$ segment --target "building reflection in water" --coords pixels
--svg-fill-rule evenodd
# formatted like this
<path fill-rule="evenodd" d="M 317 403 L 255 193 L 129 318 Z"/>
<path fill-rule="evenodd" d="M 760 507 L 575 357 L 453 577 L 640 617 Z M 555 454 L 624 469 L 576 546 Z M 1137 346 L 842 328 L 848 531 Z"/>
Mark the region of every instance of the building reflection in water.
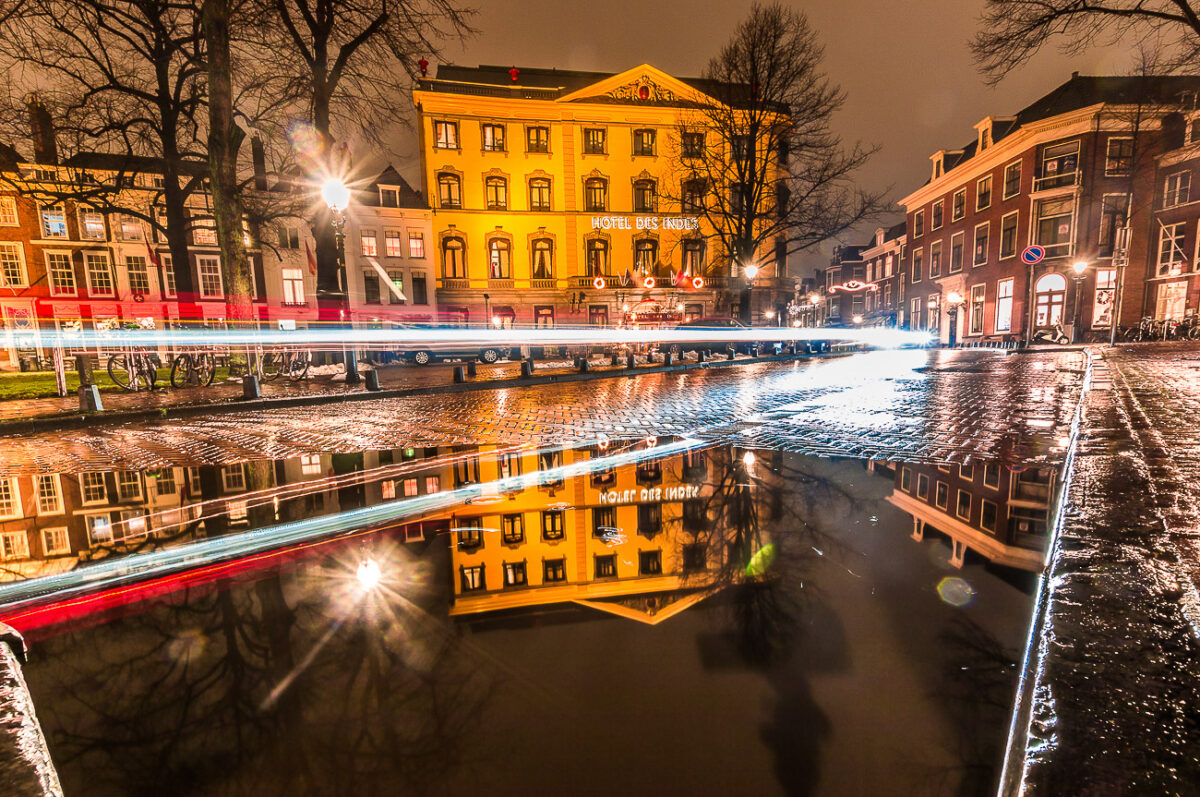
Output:
<path fill-rule="evenodd" d="M 857 693 L 849 699 L 884 729 L 902 719 L 958 748 L 920 753 L 900 774 L 885 755 L 865 779 L 890 775 L 936 794 L 986 785 L 1002 742 L 1025 596 L 1002 595 L 1005 584 L 972 569 L 965 548 L 1004 565 L 1027 569 L 1043 554 L 1056 473 L 982 462 L 968 468 L 817 460 L 776 452 L 652 439 L 602 441 L 579 448 L 405 448 L 200 468 L 58 476 L 20 477 L 9 484 L 21 516 L 5 520 L 4 533 L 27 541 L 7 562 L 9 578 L 24 578 L 193 540 L 469 488 L 469 501 L 241 561 L 147 592 L 127 589 L 100 614 L 46 615 L 43 627 L 22 629 L 36 642 L 29 677 L 55 757 L 70 791 L 93 794 L 160 793 L 161 783 L 193 784 L 174 791 L 195 794 L 456 792 L 513 772 L 502 792 L 529 776 L 529 750 L 507 759 L 514 745 L 540 746 L 562 729 L 550 721 L 498 739 L 572 663 L 572 649 L 557 650 L 554 662 L 522 661 L 519 653 L 500 654 L 508 634 L 554 616 L 568 622 L 608 620 L 628 629 L 682 622 L 693 640 L 690 652 L 661 637 L 663 665 L 717 694 L 730 673 L 756 672 L 772 694 L 765 718 L 752 705 L 735 747 L 766 746 L 774 766 L 767 777 L 790 793 L 811 793 L 844 780 L 856 745 L 876 751 L 874 736 L 846 739 L 837 683 L 852 677 Z M 958 578 L 947 557 L 970 594 L 982 593 L 984 604 L 914 608 L 939 579 Z M 924 557 L 935 529 L 952 542 L 940 565 Z M 39 547 L 55 528 L 64 529 L 71 549 Z M 613 678 L 637 693 L 637 682 L 620 680 L 621 653 L 612 651 Z M 357 577 L 367 561 L 378 567 L 378 584 Z M 907 539 L 909 520 L 924 534 L 921 547 Z M 615 468 L 605 463 L 616 454 L 633 455 Z"/>

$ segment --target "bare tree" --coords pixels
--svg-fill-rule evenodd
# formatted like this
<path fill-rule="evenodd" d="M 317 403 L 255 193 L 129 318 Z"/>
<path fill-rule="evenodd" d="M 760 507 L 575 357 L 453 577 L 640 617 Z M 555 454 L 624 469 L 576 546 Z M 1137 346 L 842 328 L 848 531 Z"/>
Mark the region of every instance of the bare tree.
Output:
<path fill-rule="evenodd" d="M 876 150 L 856 144 L 847 148 L 831 128 L 832 115 L 844 104 L 844 93 L 822 72 L 823 50 L 805 15 L 779 5 L 755 5 L 719 54 L 710 61 L 704 72 L 703 99 L 681 114 L 676 145 L 680 178 L 677 197 L 685 212 L 695 213 L 705 221 L 711 239 L 733 263 L 733 276 L 767 252 L 772 252 L 781 277 L 787 255 L 809 249 L 884 210 L 883 195 L 856 187 L 852 178 Z M 749 320 L 749 293 L 743 290 L 740 303 L 742 320 Z"/>
<path fill-rule="evenodd" d="M 50 157 L 66 165 L 65 180 L 39 182 L 31 188 L 44 202 L 71 199 L 101 211 L 125 213 L 165 236 L 170 249 L 177 290 L 183 295 L 195 292 L 187 254 L 188 198 L 202 188 L 204 150 L 196 117 L 204 102 L 205 91 L 199 59 L 202 46 L 198 17 L 192 4 L 175 0 L 18 0 L 10 5 L 5 34 L 0 40 L 0 68 L 8 73 L 9 93 L 0 117 L 6 120 L 5 133 L 15 141 L 27 118 L 20 107 L 34 93 L 47 113 L 57 135 L 65 158 Z M 142 195 L 127 191 L 133 173 L 154 172 L 163 178 L 150 203 L 129 201 Z M 89 177 L 97 170 L 115 173 L 114 179 L 100 184 Z M 13 187 L 30 192 L 28 181 L 8 178 Z M 98 162 L 95 152 L 108 156 Z"/>
<path fill-rule="evenodd" d="M 1200 53 L 1200 4 L 1191 0 L 987 0 L 978 31 L 970 45 L 979 66 L 990 84 L 996 84 L 1015 68 L 1025 63 L 1051 40 L 1059 41 L 1061 50 L 1069 54 L 1080 54 L 1097 45 L 1108 44 L 1134 37 L 1163 52 L 1170 52 L 1175 67 L 1192 64 Z"/>
<path fill-rule="evenodd" d="M 331 160 L 336 135 L 355 133 L 379 144 L 388 125 L 407 120 L 408 108 L 397 99 L 405 96 L 418 70 L 416 59 L 437 53 L 442 39 L 469 35 L 469 11 L 448 0 L 258 0 L 257 24 L 243 32 L 271 73 L 286 79 L 286 94 L 302 107 L 316 139 L 301 163 L 314 183 L 335 170 Z M 339 295 L 345 287 L 339 286 L 336 243 L 328 210 L 318 206 L 313 223 L 318 269 L 318 295 Z"/>

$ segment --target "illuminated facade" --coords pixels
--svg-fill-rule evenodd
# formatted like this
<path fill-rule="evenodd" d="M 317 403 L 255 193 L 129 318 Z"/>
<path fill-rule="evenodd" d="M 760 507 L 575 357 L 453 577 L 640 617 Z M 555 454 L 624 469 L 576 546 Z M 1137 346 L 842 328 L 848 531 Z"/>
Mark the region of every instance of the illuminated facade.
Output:
<path fill-rule="evenodd" d="M 697 81 L 680 80 L 646 64 L 618 74 L 491 67 L 472 68 L 442 65 L 435 78 L 421 79 L 414 93 L 419 125 L 423 182 L 433 213 L 438 300 L 446 319 L 454 323 L 612 325 L 626 319 L 627 312 L 657 323 L 732 314 L 744 281 L 685 204 L 703 201 L 684 192 L 678 126 L 689 97 L 698 97 Z M 774 295 L 785 270 L 772 253 L 764 253 L 752 295 L 752 317 L 757 324 L 768 309 L 775 310 Z"/>

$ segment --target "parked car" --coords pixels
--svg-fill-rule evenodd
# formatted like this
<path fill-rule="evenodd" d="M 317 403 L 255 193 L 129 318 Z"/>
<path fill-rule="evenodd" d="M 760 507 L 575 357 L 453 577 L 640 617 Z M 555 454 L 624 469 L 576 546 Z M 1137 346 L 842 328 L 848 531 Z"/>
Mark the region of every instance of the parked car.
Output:
<path fill-rule="evenodd" d="M 489 364 L 508 359 L 512 350 L 508 347 L 485 347 L 483 348 L 448 349 L 420 349 L 404 352 L 403 356 L 410 361 L 419 365 L 425 365 L 435 361 L 454 360 L 461 360 L 465 361 L 477 359 L 481 362 Z"/>
<path fill-rule="evenodd" d="M 670 343 L 662 346 L 663 350 L 676 355 L 691 351 L 710 350 L 727 352 L 734 351 L 747 354 L 756 344 L 763 351 L 781 351 L 783 346 L 782 342 L 752 342 L 739 340 L 722 343 L 718 341 L 703 341 Z M 732 317 L 703 317 L 682 322 L 675 329 L 718 329 L 743 330 L 749 327 Z"/>

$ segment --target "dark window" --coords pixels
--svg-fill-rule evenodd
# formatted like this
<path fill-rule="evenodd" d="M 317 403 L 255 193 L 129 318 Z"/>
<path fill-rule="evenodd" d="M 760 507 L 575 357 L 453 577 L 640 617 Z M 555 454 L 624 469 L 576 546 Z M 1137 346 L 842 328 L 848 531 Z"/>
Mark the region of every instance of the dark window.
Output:
<path fill-rule="evenodd" d="M 1107 143 L 1105 170 L 1106 176 L 1121 176 L 1128 175 L 1132 170 L 1134 154 L 1134 138 L 1110 138 Z"/>
<path fill-rule="evenodd" d="M 606 154 L 606 130 L 602 128 L 585 128 L 583 132 L 584 134 L 583 149 L 584 154 Z"/>
<path fill-rule="evenodd" d="M 932 206 L 932 220 L 931 229 L 935 230 L 941 228 L 944 222 L 944 201 L 939 201 Z"/>
<path fill-rule="evenodd" d="M 504 515 L 502 521 L 502 539 L 505 544 L 519 544 L 524 542 L 525 536 L 523 514 L 512 514 Z"/>
<path fill-rule="evenodd" d="M 662 531 L 662 513 L 660 504 L 643 504 L 638 506 L 638 533 L 648 538 L 652 538 Z"/>
<path fill-rule="evenodd" d="M 639 463 L 636 467 L 636 478 L 639 483 L 656 483 L 662 480 L 662 470 L 661 463 L 657 460 L 647 460 Z"/>
<path fill-rule="evenodd" d="M 707 570 L 707 553 L 706 546 L 701 543 L 683 545 L 682 565 L 685 573 L 689 573 Z"/>
<path fill-rule="evenodd" d="M 936 485 L 935 503 L 938 508 L 946 509 L 948 505 L 948 485 L 944 482 L 939 481 Z"/>
<path fill-rule="evenodd" d="M 617 576 L 615 555 L 595 556 L 595 578 L 608 578 Z"/>
<path fill-rule="evenodd" d="M 412 299 L 413 303 L 422 305 L 428 304 L 427 281 L 424 274 L 414 274 L 412 277 L 412 284 L 413 292 Z"/>
<path fill-rule="evenodd" d="M 902 467 L 901 472 L 901 489 L 907 492 L 911 492 L 911 470 L 906 467 Z"/>
<path fill-rule="evenodd" d="M 544 561 L 544 581 L 548 583 L 557 582 L 561 582 L 566 581 L 565 558 L 561 559 L 551 560 Z"/>
<path fill-rule="evenodd" d="M 956 221 L 964 217 L 965 211 L 965 189 L 961 189 L 953 194 L 952 207 L 952 220 Z"/>
<path fill-rule="evenodd" d="M 590 211 L 605 211 L 607 208 L 607 180 L 600 178 L 589 178 L 585 183 L 585 210 Z"/>
<path fill-rule="evenodd" d="M 533 279 L 552 279 L 554 275 L 553 250 L 553 242 L 549 239 L 536 239 L 533 243 Z"/>
<path fill-rule="evenodd" d="M 482 546 L 482 531 L 477 527 L 459 529 L 456 531 L 458 547 L 461 549 L 473 549 Z"/>
<path fill-rule="evenodd" d="M 545 153 L 549 151 L 549 129 L 546 127 L 538 126 L 536 127 L 528 127 L 526 131 L 527 135 L 527 152 Z"/>
<path fill-rule="evenodd" d="M 983 482 L 985 486 L 994 489 L 998 489 L 999 483 L 999 465 L 993 464 L 985 464 L 983 475 Z"/>
<path fill-rule="evenodd" d="M 918 498 L 927 499 L 929 492 L 929 477 L 925 474 L 918 474 L 917 493 Z"/>
<path fill-rule="evenodd" d="M 980 526 L 983 530 L 992 532 L 996 531 L 998 513 L 997 505 L 991 501 L 983 500 L 981 504 Z"/>
<path fill-rule="evenodd" d="M 1018 213 L 1014 212 L 1002 218 L 1001 223 L 1000 258 L 1003 259 L 1016 255 L 1017 237 Z"/>
<path fill-rule="evenodd" d="M 703 211 L 705 196 L 705 182 L 701 180 L 684 181 L 681 202 L 683 212 L 699 212 Z"/>
<path fill-rule="evenodd" d="M 694 158 L 703 157 L 704 151 L 704 132 L 686 132 L 682 134 L 681 149 L 683 157 Z"/>
<path fill-rule="evenodd" d="M 608 242 L 603 239 L 592 239 L 587 241 L 586 248 L 586 259 L 589 277 L 603 276 L 609 272 L 609 251 Z"/>
<path fill-rule="evenodd" d="M 707 524 L 707 515 L 705 503 L 702 499 L 690 499 L 684 501 L 682 507 L 682 520 L 683 528 L 688 531 L 694 532 L 703 530 Z"/>
<path fill-rule="evenodd" d="M 564 533 L 563 512 L 558 510 L 542 511 L 542 535 L 544 540 L 562 540 Z"/>
<path fill-rule="evenodd" d="M 657 575 L 662 573 L 661 556 L 661 551 L 639 551 L 639 572 L 643 575 Z"/>
<path fill-rule="evenodd" d="M 964 237 L 961 233 L 952 236 L 951 243 L 951 256 L 949 269 L 949 273 L 955 273 L 961 271 L 963 266 L 963 259 Z"/>
<path fill-rule="evenodd" d="M 961 519 L 967 520 L 970 516 L 971 504 L 971 494 L 965 490 L 959 489 L 957 499 L 956 514 Z"/>
<path fill-rule="evenodd" d="M 443 240 L 443 276 L 447 278 L 466 278 L 465 247 L 462 238 L 450 237 Z"/>
<path fill-rule="evenodd" d="M 922 210 L 915 213 L 913 219 L 913 238 L 922 236 L 924 232 L 924 211 Z"/>
<path fill-rule="evenodd" d="M 380 286 L 378 276 L 373 272 L 363 272 L 364 298 L 364 303 L 371 304 L 379 304 L 381 300 L 380 293 Z"/>
<path fill-rule="evenodd" d="M 602 538 L 611 537 L 617 533 L 615 511 L 613 507 L 601 507 L 592 509 L 593 517 L 593 535 Z"/>
<path fill-rule="evenodd" d="M 1005 169 L 1004 174 L 1003 199 L 1007 199 L 1017 195 L 1020 191 L 1021 175 L 1021 162 L 1009 164 Z"/>
<path fill-rule="evenodd" d="M 734 159 L 738 162 L 744 162 L 750 159 L 752 155 L 751 136 L 742 134 L 736 134 L 731 137 L 731 146 Z"/>
<path fill-rule="evenodd" d="M 923 251 L 920 249 L 915 249 L 913 253 L 911 275 L 911 282 L 918 282 L 922 279 Z"/>
<path fill-rule="evenodd" d="M 651 156 L 655 154 L 655 131 L 651 129 L 640 129 L 633 132 L 633 154 L 636 156 Z"/>
<path fill-rule="evenodd" d="M 688 451 L 683 454 L 683 475 L 686 480 L 691 481 L 703 480 L 707 474 L 707 465 L 706 458 L 703 452 L 697 451 Z"/>
<path fill-rule="evenodd" d="M 656 197 L 655 184 L 653 180 L 639 180 L 634 183 L 634 211 L 646 213 L 655 212 L 656 204 Z"/>

